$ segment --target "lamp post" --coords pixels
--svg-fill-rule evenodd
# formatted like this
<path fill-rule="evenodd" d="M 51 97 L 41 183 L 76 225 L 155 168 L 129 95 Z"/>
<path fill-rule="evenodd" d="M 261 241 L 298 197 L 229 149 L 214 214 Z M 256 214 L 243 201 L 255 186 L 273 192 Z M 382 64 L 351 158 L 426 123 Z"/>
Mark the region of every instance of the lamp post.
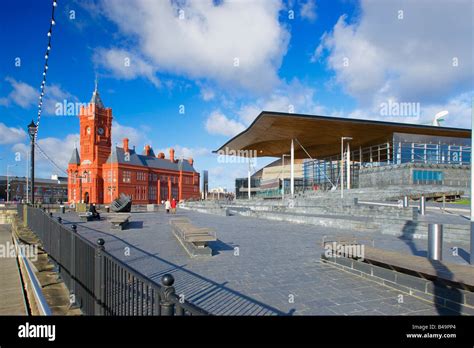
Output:
<path fill-rule="evenodd" d="M 9 196 L 10 189 L 9 172 L 9 168 L 12 167 L 16 166 L 16 164 L 10 165 L 12 164 L 7 164 L 7 200 L 6 200 L 8 204 L 9 200 L 10 194 Z"/>
<path fill-rule="evenodd" d="M 29 159 L 28 161 L 29 155 L 27 150 L 26 152 L 26 172 L 25 176 L 26 180 L 26 204 L 30 203 L 29 202 L 29 177 L 28 173 L 29 167 Z"/>
<path fill-rule="evenodd" d="M 179 160 L 178 160 L 179 178 L 178 198 L 178 202 L 182 200 L 182 186 L 183 170 L 182 172 L 183 164 L 183 159 L 181 156 Z"/>
<path fill-rule="evenodd" d="M 34 156 L 35 152 L 34 150 L 35 142 L 35 138 L 37 130 L 37 126 L 34 122 L 33 119 L 30 124 L 28 126 L 28 133 L 30 137 L 31 147 L 31 159 L 30 163 L 31 169 L 31 202 L 34 206 L 35 200 L 34 201 L 35 190 L 35 182 L 34 177 L 35 179 L 34 166 Z"/>
<path fill-rule="evenodd" d="M 340 172 L 341 180 L 341 199 L 345 198 L 344 197 L 344 155 L 344 140 L 348 140 L 348 141 L 352 140 L 352 137 L 341 137 L 341 168 Z"/>

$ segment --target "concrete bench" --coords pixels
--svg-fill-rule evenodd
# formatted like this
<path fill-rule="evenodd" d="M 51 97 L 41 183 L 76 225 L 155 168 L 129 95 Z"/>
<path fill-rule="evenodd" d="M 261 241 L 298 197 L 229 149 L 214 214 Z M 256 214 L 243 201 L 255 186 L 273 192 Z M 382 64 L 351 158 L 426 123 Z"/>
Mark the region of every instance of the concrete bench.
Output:
<path fill-rule="evenodd" d="M 92 213 L 88 212 L 87 213 L 79 214 L 79 217 L 81 221 L 87 222 L 89 221 L 98 220 L 96 216 L 95 218 Z"/>
<path fill-rule="evenodd" d="M 208 243 L 213 241 L 217 241 L 216 232 L 209 228 L 202 228 L 194 226 L 187 218 L 177 218 L 169 220 L 172 228 L 172 231 L 176 237 L 191 256 L 204 255 L 212 255 L 212 250 L 209 248 Z"/>
<path fill-rule="evenodd" d="M 116 214 L 112 215 L 109 215 L 108 218 L 111 224 L 113 229 L 118 229 L 122 230 L 129 224 L 131 215 L 129 214 Z"/>

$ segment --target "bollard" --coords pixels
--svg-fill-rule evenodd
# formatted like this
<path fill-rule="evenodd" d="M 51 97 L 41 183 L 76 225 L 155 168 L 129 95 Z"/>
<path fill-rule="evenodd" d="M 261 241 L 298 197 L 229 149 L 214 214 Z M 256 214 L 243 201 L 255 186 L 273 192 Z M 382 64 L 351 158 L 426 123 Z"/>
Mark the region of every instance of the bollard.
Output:
<path fill-rule="evenodd" d="M 161 302 L 160 300 L 161 314 L 163 316 L 174 316 L 174 303 L 169 300 L 175 293 L 175 288 L 173 287 L 174 281 L 174 277 L 170 274 L 165 274 L 161 279 L 162 284 L 161 293 Z"/>
<path fill-rule="evenodd" d="M 443 224 L 429 224 L 428 229 L 428 258 L 431 260 L 435 260 L 442 261 L 442 255 L 443 233 Z"/>
<path fill-rule="evenodd" d="M 425 215 L 426 211 L 426 200 L 424 196 L 422 195 L 420 199 L 420 203 L 419 212 L 421 215 Z"/>
<path fill-rule="evenodd" d="M 61 217 L 57 217 L 57 219 L 58 223 L 62 223 L 62 218 Z"/>
<path fill-rule="evenodd" d="M 73 224 L 72 227 L 73 232 L 77 232 L 77 225 Z"/>
<path fill-rule="evenodd" d="M 49 212 L 49 217 L 52 218 L 53 217 L 53 213 L 51 212 Z"/>
<path fill-rule="evenodd" d="M 60 205 L 60 212 L 61 214 L 65 214 L 65 206 L 64 205 Z"/>
<path fill-rule="evenodd" d="M 403 206 L 404 208 L 408 208 L 409 206 L 409 201 L 408 196 L 404 196 L 403 199 Z"/>

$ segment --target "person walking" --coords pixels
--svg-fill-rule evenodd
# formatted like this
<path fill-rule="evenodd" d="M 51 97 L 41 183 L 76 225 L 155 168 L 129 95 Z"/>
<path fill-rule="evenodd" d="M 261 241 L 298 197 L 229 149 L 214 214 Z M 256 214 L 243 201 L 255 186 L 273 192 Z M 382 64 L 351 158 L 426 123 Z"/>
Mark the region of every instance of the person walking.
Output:
<path fill-rule="evenodd" d="M 177 201 L 176 201 L 174 197 L 171 202 L 171 212 L 172 214 L 176 214 Z"/>
<path fill-rule="evenodd" d="M 166 213 L 169 214 L 171 205 L 169 200 L 168 199 L 165 201 L 165 205 Z"/>

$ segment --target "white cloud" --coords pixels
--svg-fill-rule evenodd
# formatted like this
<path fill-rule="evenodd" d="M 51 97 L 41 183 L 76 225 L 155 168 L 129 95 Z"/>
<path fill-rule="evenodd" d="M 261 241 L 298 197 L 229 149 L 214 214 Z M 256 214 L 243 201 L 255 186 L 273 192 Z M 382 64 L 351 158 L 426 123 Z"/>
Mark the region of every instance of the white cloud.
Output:
<path fill-rule="evenodd" d="M 256 117 L 263 111 L 272 111 L 279 112 L 324 115 L 333 115 L 336 111 L 331 111 L 317 103 L 315 100 L 315 89 L 304 84 L 297 79 L 293 79 L 290 83 L 283 83 L 271 94 L 267 97 L 258 98 L 255 102 L 241 105 L 240 107 L 231 104 L 229 108 L 238 110 L 230 117 L 219 111 L 215 111 L 209 115 L 205 124 L 206 130 L 211 134 L 218 134 L 228 136 L 233 136 L 242 131 L 253 122 Z"/>
<path fill-rule="evenodd" d="M 50 178 L 51 174 L 56 174 L 60 176 L 65 176 L 67 168 L 74 146 L 79 143 L 79 134 L 69 134 L 63 139 L 51 137 L 38 139 L 38 143 L 40 147 L 49 158 L 53 160 L 60 169 L 59 169 L 54 165 L 42 154 L 38 148 L 35 150 L 35 164 L 36 162 L 35 171 L 36 169 L 35 175 L 44 178 Z M 30 149 L 29 144 L 21 143 L 17 143 L 12 148 L 12 152 L 19 152 L 24 155 L 22 157 L 26 164 L 26 155 Z"/>
<path fill-rule="evenodd" d="M 173 73 L 191 78 L 212 80 L 231 88 L 241 87 L 254 91 L 269 90 L 278 80 L 277 71 L 286 52 L 290 35 L 286 28 L 279 23 L 278 17 L 283 5 L 281 1 L 255 1 L 249 2 L 225 1 L 217 4 L 213 1 L 156 1 L 146 0 L 136 1 L 102 0 L 102 7 L 105 15 L 115 23 L 124 35 L 135 39 L 140 56 L 144 57 L 158 72 Z M 240 66 L 234 67 L 236 57 Z M 148 73 L 139 70 L 137 73 L 144 74 Z"/>
<path fill-rule="evenodd" d="M 26 83 L 7 77 L 5 80 L 11 84 L 12 90 L 7 97 L 0 98 L 0 105 L 9 106 L 13 103 L 25 109 L 38 105 L 40 89 L 37 90 L 30 85 Z M 45 90 L 45 96 L 43 100 L 43 112 L 47 115 L 54 115 L 56 110 L 56 104 L 70 103 L 70 102 L 74 103 L 78 101 L 78 98 L 63 89 L 57 84 L 53 84 L 51 85 L 46 85 Z"/>
<path fill-rule="evenodd" d="M 202 88 L 201 91 L 201 96 L 204 101 L 209 101 L 215 98 L 215 92 L 213 90 L 206 88 Z"/>
<path fill-rule="evenodd" d="M 7 97 L 0 98 L 0 105 L 8 106 L 13 103 L 23 108 L 27 108 L 33 105 L 38 101 L 39 93 L 33 87 L 26 83 L 8 77 L 4 79 L 11 84 L 13 89 Z"/>
<path fill-rule="evenodd" d="M 269 96 L 265 98 L 259 98 L 255 103 L 243 105 L 237 113 L 241 121 L 248 125 L 259 115 L 261 111 L 270 111 L 292 113 L 310 114 L 325 115 L 328 111 L 315 101 L 315 89 L 304 84 L 297 79 L 293 79 L 290 83 L 284 83 Z"/>
<path fill-rule="evenodd" d="M 145 140 L 146 129 L 139 130 L 133 127 L 125 126 L 113 120 L 112 129 L 112 143 L 113 147 L 116 143 L 120 147 L 122 147 L 124 137 L 125 138 L 129 138 L 129 147 L 137 146 L 137 150 Z"/>
<path fill-rule="evenodd" d="M 440 103 L 428 105 L 425 107 L 421 106 L 422 118 L 423 122 L 428 123 L 432 121 L 434 117 L 434 115 L 443 110 L 447 110 L 449 113 L 445 118 L 445 122 L 441 124 L 453 127 L 465 128 L 470 129 L 471 127 L 471 119 L 474 93 L 470 92 L 466 92 L 449 99 L 446 103 Z"/>
<path fill-rule="evenodd" d="M 202 156 L 210 155 L 212 151 L 204 147 L 199 147 L 193 148 L 182 146 L 177 144 L 173 147 L 175 150 L 176 155 L 179 159 L 179 157 L 188 158 L 196 158 Z"/>
<path fill-rule="evenodd" d="M 57 104 L 71 103 L 75 103 L 79 101 L 77 97 L 68 92 L 64 90 L 57 84 L 53 84 L 50 86 L 46 86 L 45 91 L 45 96 L 43 104 L 43 111 L 48 115 L 52 115 L 56 114 L 56 108 Z"/>
<path fill-rule="evenodd" d="M 17 143 L 23 141 L 27 139 L 27 135 L 25 131 L 21 128 L 9 127 L 4 124 L 5 123 L 0 123 L 0 145 L 11 144 Z"/>
<path fill-rule="evenodd" d="M 151 82 L 158 88 L 160 86 L 160 82 L 156 76 L 155 77 L 156 70 L 153 66 L 137 55 L 124 49 L 112 48 L 113 49 L 98 48 L 95 52 L 93 58 L 95 64 L 103 67 L 114 74 L 118 78 L 129 80 L 142 76 L 146 77 Z"/>
<path fill-rule="evenodd" d="M 198 158 L 205 156 L 210 156 L 212 151 L 207 148 L 203 147 L 197 147 L 195 148 L 183 146 L 176 144 L 167 148 L 163 148 L 153 149 L 156 155 L 162 151 L 166 157 L 169 157 L 169 151 L 172 147 L 175 151 L 175 159 L 182 158 L 186 158 L 184 159 L 192 158 L 195 160 Z"/>
<path fill-rule="evenodd" d="M 472 101 L 473 96 L 473 92 L 465 92 L 451 98 L 443 103 L 419 103 L 419 114 L 415 115 L 393 116 L 381 116 L 381 106 L 374 105 L 373 107 L 361 108 L 357 108 L 345 115 L 350 118 L 379 120 L 383 121 L 392 122 L 420 124 L 431 125 L 435 115 L 441 111 L 446 110 L 450 113 L 444 119 L 442 126 L 471 129 L 471 123 Z M 391 99 L 391 103 L 401 103 L 396 99 Z M 416 109 L 416 105 L 412 109 Z"/>
<path fill-rule="evenodd" d="M 323 35 L 320 46 L 316 50 L 313 60 L 321 59 L 327 51 L 327 66 L 335 72 L 335 81 L 341 85 L 348 94 L 356 98 L 361 108 L 374 109 L 380 102 L 395 99 L 404 102 L 418 102 L 423 105 L 434 105 L 446 103 L 449 99 L 471 90 L 474 77 L 472 45 L 472 3 L 468 1 L 443 2 L 429 1 L 376 1 L 362 0 L 360 14 L 355 23 L 348 23 L 346 16 L 341 16 L 332 31 Z M 457 59 L 458 66 L 453 66 Z"/>
<path fill-rule="evenodd" d="M 300 12 L 301 17 L 310 21 L 315 21 L 317 17 L 316 10 L 316 4 L 315 0 L 306 0 L 308 1 L 302 3 L 301 5 Z"/>
<path fill-rule="evenodd" d="M 210 116 L 206 119 L 205 126 L 206 130 L 211 134 L 223 135 L 228 136 L 233 136 L 241 132 L 245 129 L 245 125 L 235 120 L 229 118 L 218 110 L 212 112 Z"/>

